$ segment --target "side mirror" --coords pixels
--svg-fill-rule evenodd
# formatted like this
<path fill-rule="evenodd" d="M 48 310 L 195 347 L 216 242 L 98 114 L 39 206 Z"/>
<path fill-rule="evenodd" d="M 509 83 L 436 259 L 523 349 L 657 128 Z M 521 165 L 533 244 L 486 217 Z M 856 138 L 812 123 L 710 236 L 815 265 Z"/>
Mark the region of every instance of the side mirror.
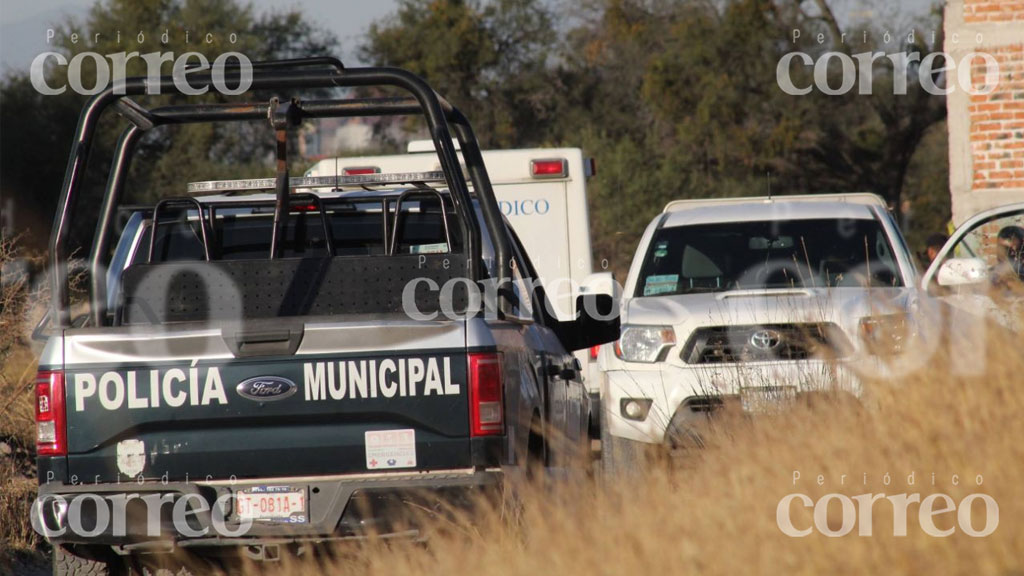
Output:
<path fill-rule="evenodd" d="M 609 272 L 602 272 L 588 275 L 581 284 L 579 290 L 581 295 L 602 294 L 610 296 L 614 299 L 616 304 L 621 297 L 621 288 L 615 280 L 613 274 Z"/>
<path fill-rule="evenodd" d="M 618 340 L 620 327 L 619 301 L 621 292 L 611 273 L 599 273 L 588 276 L 580 286 L 580 292 L 576 300 L 576 319 L 570 322 L 560 322 L 557 331 L 561 340 L 569 352 L 579 350 Z"/>
<path fill-rule="evenodd" d="M 942 287 L 950 287 L 980 284 L 988 278 L 988 267 L 984 260 L 977 258 L 952 258 L 942 263 L 936 275 L 936 282 Z"/>

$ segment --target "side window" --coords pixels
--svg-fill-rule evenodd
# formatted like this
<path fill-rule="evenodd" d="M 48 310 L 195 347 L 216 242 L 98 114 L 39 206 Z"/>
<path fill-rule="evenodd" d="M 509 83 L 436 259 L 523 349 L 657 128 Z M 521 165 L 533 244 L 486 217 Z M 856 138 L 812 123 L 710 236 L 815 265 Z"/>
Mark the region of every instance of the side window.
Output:
<path fill-rule="evenodd" d="M 156 232 L 156 238 L 153 242 L 153 263 L 188 261 L 199 261 L 205 259 L 204 245 L 198 230 L 198 225 L 192 220 L 181 218 L 176 220 L 161 221 Z M 134 256 L 132 263 L 146 263 L 149 259 L 150 237 L 154 231 L 151 223 L 145 226 L 139 247 Z"/>
<path fill-rule="evenodd" d="M 478 203 L 474 203 L 474 208 L 480 228 L 481 236 L 481 256 L 484 262 L 484 266 L 487 273 L 490 278 L 496 278 L 497 272 L 495 262 L 495 249 L 492 241 L 485 221 Z"/>
<path fill-rule="evenodd" d="M 512 276 L 511 286 L 514 296 L 514 300 L 512 310 L 513 314 L 522 319 L 526 320 L 530 320 L 534 319 L 533 308 L 533 301 L 530 283 L 529 273 L 526 269 L 521 250 L 519 248 L 518 243 L 513 243 L 513 257 L 510 265 Z"/>
<path fill-rule="evenodd" d="M 1001 214 L 980 222 L 960 236 L 949 252 L 945 255 L 936 270 L 947 268 L 951 270 L 973 266 L 988 270 L 990 285 L 995 286 L 1018 287 L 1016 283 L 1024 283 L 1024 211 L 1005 214 Z M 937 280 L 942 274 L 937 272 L 932 279 L 930 288 L 935 286 Z"/>
<path fill-rule="evenodd" d="M 515 314 L 522 319 L 531 319 L 544 325 L 544 316 L 543 312 L 546 302 L 544 292 L 537 279 L 534 267 L 528 259 L 524 250 L 517 236 L 510 229 L 510 236 L 513 253 L 512 270 L 512 289 L 518 301 L 513 308 Z"/>
<path fill-rule="evenodd" d="M 134 212 L 128 219 L 114 252 L 107 274 L 107 308 L 109 312 L 116 308 L 119 296 L 121 275 L 125 268 L 133 262 L 134 255 L 140 250 L 141 239 L 139 237 L 139 230 L 142 226 L 143 218 L 142 213 Z"/>
<path fill-rule="evenodd" d="M 980 223 L 962 237 L 953 248 L 951 256 L 961 258 L 979 258 L 985 261 L 991 268 L 1004 263 L 1010 265 L 1019 263 L 1021 242 L 1024 237 L 1024 213 L 1017 213 L 1008 215 L 1001 215 Z"/>

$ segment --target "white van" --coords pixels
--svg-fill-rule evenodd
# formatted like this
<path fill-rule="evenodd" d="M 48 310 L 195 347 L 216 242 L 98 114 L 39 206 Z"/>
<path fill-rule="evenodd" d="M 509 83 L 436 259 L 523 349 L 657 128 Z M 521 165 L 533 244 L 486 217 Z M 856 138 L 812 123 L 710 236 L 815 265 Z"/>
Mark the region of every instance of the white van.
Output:
<path fill-rule="evenodd" d="M 529 254 L 561 320 L 569 320 L 574 316 L 578 288 L 593 271 L 593 266 L 586 193 L 587 179 L 595 173 L 593 160 L 585 158 L 580 148 L 536 148 L 528 149 L 482 151 L 483 158 L 501 209 Z M 306 172 L 306 176 L 337 176 L 379 173 L 428 171 L 441 170 L 432 141 L 418 140 L 409 142 L 406 155 L 392 155 L 332 158 L 321 160 Z M 590 360 L 586 350 L 575 353 L 589 376 Z M 588 389 L 596 395 L 597 378 L 586 378 Z"/>

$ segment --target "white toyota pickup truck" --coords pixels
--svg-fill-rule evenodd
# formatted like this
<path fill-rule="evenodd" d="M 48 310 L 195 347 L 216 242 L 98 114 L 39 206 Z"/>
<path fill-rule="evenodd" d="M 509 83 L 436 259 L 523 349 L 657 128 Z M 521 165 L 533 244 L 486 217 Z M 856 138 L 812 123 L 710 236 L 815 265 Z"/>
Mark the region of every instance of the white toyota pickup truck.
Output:
<path fill-rule="evenodd" d="M 623 288 L 621 338 L 613 345 L 602 346 L 599 361 L 602 372 L 602 457 L 607 471 L 631 467 L 640 444 L 701 445 L 701 426 L 719 410 L 730 405 L 749 413 L 768 412 L 802 397 L 835 392 L 860 395 L 857 373 L 874 365 L 871 360 L 901 352 L 909 335 L 908 313 L 917 306 L 918 273 L 902 235 L 881 198 L 871 193 L 675 201 L 646 227 Z"/>

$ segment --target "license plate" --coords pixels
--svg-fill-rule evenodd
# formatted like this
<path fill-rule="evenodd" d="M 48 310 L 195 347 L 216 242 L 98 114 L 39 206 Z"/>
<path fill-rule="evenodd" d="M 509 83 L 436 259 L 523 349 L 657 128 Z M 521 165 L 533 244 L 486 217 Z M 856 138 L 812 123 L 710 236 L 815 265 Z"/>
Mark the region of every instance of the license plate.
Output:
<path fill-rule="evenodd" d="M 742 410 L 749 413 L 767 413 L 776 412 L 793 404 L 798 390 L 795 386 L 768 386 L 766 387 L 754 387 L 742 388 L 740 392 Z"/>
<path fill-rule="evenodd" d="M 308 517 L 307 508 L 307 502 L 305 489 L 291 486 L 258 486 L 235 492 L 235 512 L 240 520 L 246 520 L 291 523 L 305 523 Z"/>

